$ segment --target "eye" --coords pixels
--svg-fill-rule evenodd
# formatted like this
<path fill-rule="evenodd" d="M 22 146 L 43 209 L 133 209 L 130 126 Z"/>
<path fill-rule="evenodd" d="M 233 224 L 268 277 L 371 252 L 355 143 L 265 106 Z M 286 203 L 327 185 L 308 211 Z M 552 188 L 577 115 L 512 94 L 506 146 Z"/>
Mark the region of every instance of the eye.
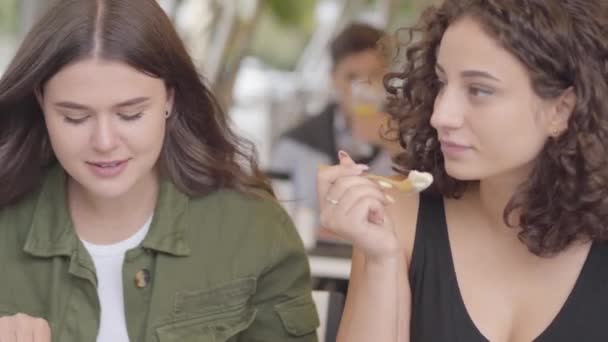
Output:
<path fill-rule="evenodd" d="M 469 89 L 469 93 L 471 96 L 478 97 L 485 97 L 489 96 L 493 94 L 493 91 L 483 87 L 475 86 L 470 86 Z"/>
<path fill-rule="evenodd" d="M 77 117 L 64 116 L 64 121 L 71 124 L 80 124 L 86 121 L 86 119 L 90 116 L 86 115 L 85 116 Z"/>
<path fill-rule="evenodd" d="M 129 121 L 133 121 L 138 119 L 142 117 L 143 116 L 143 112 L 141 112 L 139 113 L 130 115 L 118 113 L 118 115 L 122 120 Z"/>

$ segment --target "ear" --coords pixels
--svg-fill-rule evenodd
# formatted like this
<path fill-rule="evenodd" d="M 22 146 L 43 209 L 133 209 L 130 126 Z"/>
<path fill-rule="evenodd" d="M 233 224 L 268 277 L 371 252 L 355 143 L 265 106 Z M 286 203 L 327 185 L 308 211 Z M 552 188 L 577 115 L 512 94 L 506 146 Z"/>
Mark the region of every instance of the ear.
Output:
<path fill-rule="evenodd" d="M 167 88 L 167 98 L 166 107 L 165 109 L 167 113 L 172 113 L 173 108 L 174 104 L 175 93 L 174 88 Z"/>
<path fill-rule="evenodd" d="M 552 116 L 549 121 L 548 126 L 549 136 L 557 137 L 568 129 L 568 122 L 577 104 L 577 97 L 573 87 L 569 87 L 556 99 L 554 100 L 553 105 Z"/>
<path fill-rule="evenodd" d="M 43 108 L 43 92 L 41 87 L 34 89 L 34 93 L 39 106 L 42 108 Z"/>

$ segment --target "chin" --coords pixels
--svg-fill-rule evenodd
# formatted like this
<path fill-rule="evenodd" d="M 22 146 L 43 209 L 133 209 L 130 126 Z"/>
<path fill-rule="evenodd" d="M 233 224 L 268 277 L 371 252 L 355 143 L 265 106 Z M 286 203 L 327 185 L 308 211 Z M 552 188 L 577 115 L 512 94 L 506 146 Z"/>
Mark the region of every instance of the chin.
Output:
<path fill-rule="evenodd" d="M 140 182 L 148 173 L 141 173 L 137 165 L 129 165 L 122 173 L 114 177 L 103 178 L 97 176 L 85 167 L 74 168 L 74 172 L 70 173 L 71 177 L 88 196 L 103 200 L 115 200 L 124 196 L 137 187 Z"/>
<path fill-rule="evenodd" d="M 450 177 L 460 181 L 478 181 L 481 177 L 480 169 L 470 164 L 468 165 L 454 165 L 451 163 L 445 163 L 445 171 Z"/>
<path fill-rule="evenodd" d="M 113 199 L 117 199 L 129 192 L 130 187 L 124 183 L 122 184 L 111 184 L 102 185 L 104 184 L 86 185 L 84 187 L 85 191 L 91 195 L 99 199 L 105 199 L 109 200 Z"/>
<path fill-rule="evenodd" d="M 127 173 L 111 179 L 103 179 L 88 175 L 84 175 L 84 177 L 80 179 L 76 179 L 77 183 L 79 183 L 81 187 L 88 195 L 98 199 L 109 200 L 117 199 L 128 193 L 135 186 L 136 182 L 129 173 Z"/>

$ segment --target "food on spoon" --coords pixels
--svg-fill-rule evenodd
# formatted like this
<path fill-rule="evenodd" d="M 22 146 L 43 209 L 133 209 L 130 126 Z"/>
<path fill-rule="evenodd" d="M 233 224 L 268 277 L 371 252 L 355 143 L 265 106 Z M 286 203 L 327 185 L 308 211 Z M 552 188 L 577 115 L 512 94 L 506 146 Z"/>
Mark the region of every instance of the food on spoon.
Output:
<path fill-rule="evenodd" d="M 428 188 L 434 180 L 432 174 L 426 172 L 422 172 L 414 170 L 411 170 L 406 178 L 398 180 L 393 178 L 376 175 L 369 173 L 365 173 L 364 177 L 378 182 L 382 187 L 389 188 L 394 188 L 401 192 L 407 193 L 410 192 L 421 192 Z M 325 165 L 321 165 L 322 170 L 330 166 Z"/>
<path fill-rule="evenodd" d="M 420 192 L 426 189 L 432 184 L 433 180 L 433 176 L 427 172 L 422 172 L 414 170 L 409 172 L 407 179 L 397 180 L 391 178 L 370 174 L 364 175 L 369 179 L 375 180 L 379 182 L 381 186 L 383 186 L 382 182 L 388 184 L 398 190 L 405 193 L 410 192 Z"/>

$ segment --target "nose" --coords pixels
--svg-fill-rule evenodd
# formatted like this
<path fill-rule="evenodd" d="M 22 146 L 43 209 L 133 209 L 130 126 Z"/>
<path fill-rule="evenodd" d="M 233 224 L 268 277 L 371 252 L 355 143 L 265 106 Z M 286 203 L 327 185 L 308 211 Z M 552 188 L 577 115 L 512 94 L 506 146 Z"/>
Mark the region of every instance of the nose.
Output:
<path fill-rule="evenodd" d="M 103 115 L 99 115 L 97 118 L 96 123 L 93 134 L 91 139 L 92 147 L 96 150 L 100 152 L 109 152 L 113 150 L 118 147 L 119 139 L 118 133 L 112 121 L 109 117 Z"/>
<path fill-rule="evenodd" d="M 435 99 L 433 111 L 431 118 L 431 126 L 439 131 L 444 130 L 453 130 L 462 127 L 464 123 L 464 117 L 465 107 L 462 98 L 461 100 L 456 92 L 452 92 L 446 87 L 439 92 Z"/>

